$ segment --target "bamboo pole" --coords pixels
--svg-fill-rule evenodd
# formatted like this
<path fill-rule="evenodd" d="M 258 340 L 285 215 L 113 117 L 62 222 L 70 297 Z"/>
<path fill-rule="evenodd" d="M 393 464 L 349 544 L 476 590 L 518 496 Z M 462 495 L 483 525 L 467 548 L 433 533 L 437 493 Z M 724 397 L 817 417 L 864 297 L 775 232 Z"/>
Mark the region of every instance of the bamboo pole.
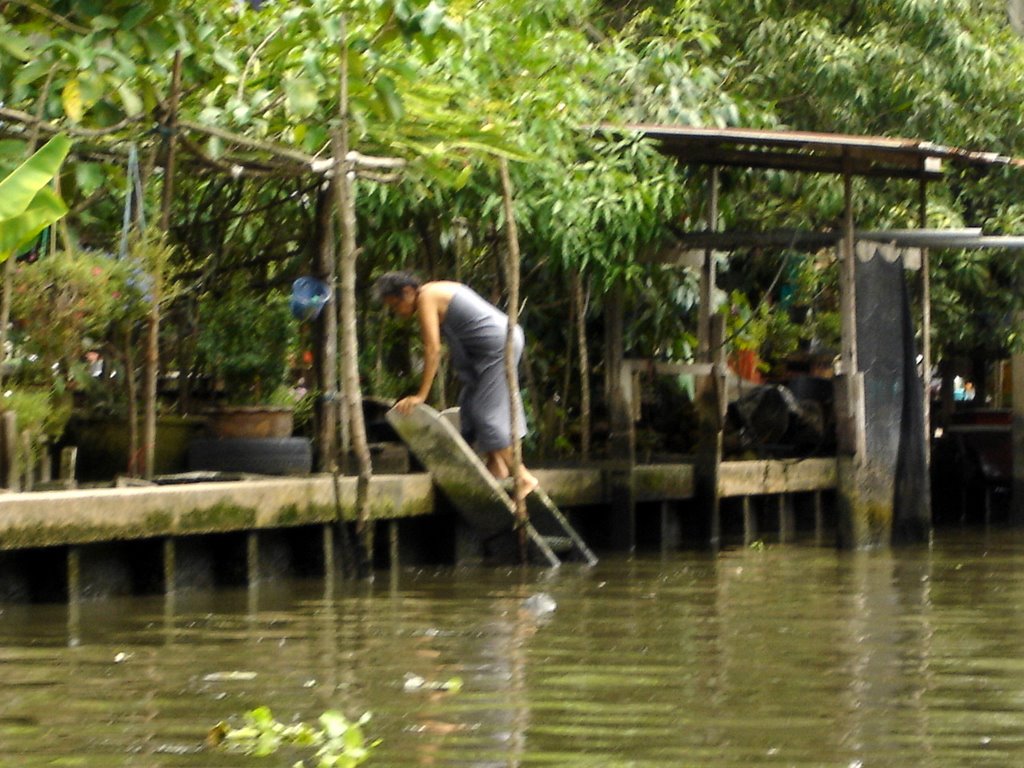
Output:
<path fill-rule="evenodd" d="M 505 265 L 508 290 L 508 318 L 505 351 L 505 369 L 510 401 L 510 425 L 512 441 L 512 466 L 509 471 L 514 479 L 516 491 L 514 495 L 519 538 L 520 560 L 525 563 L 527 558 L 527 541 L 525 524 L 527 520 L 525 497 L 522 493 L 522 444 L 519 435 L 521 429 L 519 407 L 521 399 L 514 350 L 515 332 L 518 322 L 519 287 L 520 279 L 520 251 L 513 202 L 513 196 L 507 161 L 503 156 L 500 161 L 500 169 L 508 246 Z"/>
<path fill-rule="evenodd" d="M 361 544 L 361 556 L 360 571 L 363 576 L 369 576 L 369 565 L 372 561 L 373 534 L 369 513 L 368 493 L 372 468 L 363 415 L 358 366 L 358 348 L 355 303 L 356 260 L 357 256 L 355 200 L 352 184 L 354 172 L 335 175 L 334 185 L 338 218 L 341 230 L 340 267 L 340 330 L 342 377 L 351 433 L 358 469 L 356 508 L 356 532 Z M 340 18 L 339 110 L 337 125 L 332 136 L 332 145 L 337 167 L 341 168 L 348 151 L 348 55 L 346 18 L 343 13 Z"/>

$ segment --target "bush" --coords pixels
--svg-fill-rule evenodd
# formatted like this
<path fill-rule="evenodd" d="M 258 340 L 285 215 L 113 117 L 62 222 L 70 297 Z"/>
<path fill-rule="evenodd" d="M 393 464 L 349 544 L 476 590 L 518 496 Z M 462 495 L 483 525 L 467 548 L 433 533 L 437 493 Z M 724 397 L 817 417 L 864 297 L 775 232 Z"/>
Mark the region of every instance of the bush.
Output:
<path fill-rule="evenodd" d="M 234 404 L 263 404 L 271 402 L 286 380 L 289 357 L 295 345 L 297 335 L 294 321 L 288 307 L 288 298 L 278 291 L 268 295 L 256 295 L 236 280 L 225 294 L 207 294 L 199 306 L 200 329 L 197 344 L 198 360 L 219 383 L 228 402 Z"/>

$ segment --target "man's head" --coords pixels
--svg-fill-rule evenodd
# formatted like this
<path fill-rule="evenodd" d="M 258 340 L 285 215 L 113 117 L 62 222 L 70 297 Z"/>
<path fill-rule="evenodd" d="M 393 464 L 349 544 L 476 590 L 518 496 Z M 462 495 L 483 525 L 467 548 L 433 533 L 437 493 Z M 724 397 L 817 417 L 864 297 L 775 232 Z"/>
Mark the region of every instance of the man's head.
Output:
<path fill-rule="evenodd" d="M 396 314 L 402 317 L 409 317 L 415 313 L 417 292 L 422 283 L 419 277 L 408 271 L 393 271 L 380 276 L 375 282 L 374 289 L 377 297 Z"/>

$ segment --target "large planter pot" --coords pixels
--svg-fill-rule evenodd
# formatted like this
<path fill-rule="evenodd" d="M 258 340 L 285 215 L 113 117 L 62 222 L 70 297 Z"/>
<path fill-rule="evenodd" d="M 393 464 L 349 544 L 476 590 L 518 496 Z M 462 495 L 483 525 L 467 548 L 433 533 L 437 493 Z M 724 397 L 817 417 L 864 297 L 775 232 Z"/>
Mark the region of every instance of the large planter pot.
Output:
<path fill-rule="evenodd" d="M 286 438 L 292 435 L 294 419 L 294 413 L 292 407 L 272 406 L 219 406 L 206 412 L 208 433 L 217 438 Z"/>
<path fill-rule="evenodd" d="M 126 418 L 72 415 L 59 444 L 78 447 L 76 479 L 82 482 L 109 480 L 127 471 L 129 462 L 129 428 Z M 196 417 L 162 416 L 157 419 L 154 464 L 154 474 L 172 474 L 186 471 L 188 445 L 190 440 L 204 431 L 206 420 Z M 142 438 L 140 425 L 139 442 Z"/>

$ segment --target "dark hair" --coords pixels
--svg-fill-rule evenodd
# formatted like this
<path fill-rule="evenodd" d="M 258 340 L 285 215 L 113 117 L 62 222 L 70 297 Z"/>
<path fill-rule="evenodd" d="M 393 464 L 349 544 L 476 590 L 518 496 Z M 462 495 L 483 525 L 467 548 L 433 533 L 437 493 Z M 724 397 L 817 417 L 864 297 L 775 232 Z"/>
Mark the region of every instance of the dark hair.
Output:
<path fill-rule="evenodd" d="M 419 288 L 422 283 L 421 279 L 411 271 L 390 271 L 378 277 L 374 284 L 374 291 L 378 300 L 388 297 L 397 297 L 401 295 L 406 287 Z"/>

